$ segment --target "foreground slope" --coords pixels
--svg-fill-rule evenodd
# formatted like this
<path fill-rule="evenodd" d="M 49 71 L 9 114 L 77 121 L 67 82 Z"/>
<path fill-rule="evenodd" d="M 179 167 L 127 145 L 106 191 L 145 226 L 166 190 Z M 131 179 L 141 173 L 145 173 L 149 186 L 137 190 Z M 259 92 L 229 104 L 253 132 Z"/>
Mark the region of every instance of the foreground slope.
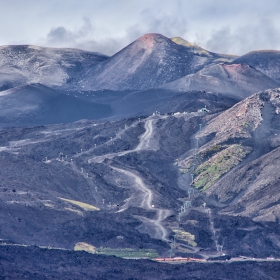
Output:
<path fill-rule="evenodd" d="M 237 280 L 244 279 L 267 280 L 276 280 L 279 274 L 280 265 L 279 261 L 263 262 L 250 261 L 211 263 L 199 263 L 171 264 L 157 263 L 153 261 L 145 260 L 125 260 L 113 257 L 99 256 L 92 255 L 85 252 L 75 252 L 59 250 L 49 250 L 36 247 L 21 247 L 11 246 L 1 248 L 0 255 L 1 259 L 0 272 L 3 277 L 18 279 L 64 279 L 66 278 L 70 280 L 75 279 L 156 279 L 214 279 L 219 280 L 230 279 Z"/>

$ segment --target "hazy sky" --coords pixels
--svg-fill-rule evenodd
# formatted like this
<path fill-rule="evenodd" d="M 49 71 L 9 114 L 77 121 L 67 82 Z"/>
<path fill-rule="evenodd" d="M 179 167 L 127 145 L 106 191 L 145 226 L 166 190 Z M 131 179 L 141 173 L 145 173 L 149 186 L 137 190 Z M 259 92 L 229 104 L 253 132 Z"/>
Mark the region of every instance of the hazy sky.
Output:
<path fill-rule="evenodd" d="M 252 50 L 263 49 L 280 49 L 280 0 L 134 0 L 0 0 L 0 45 L 15 44 L 30 44 L 57 47 L 75 47 L 87 50 L 101 52 L 109 55 L 113 54 L 142 35 L 148 33 L 160 33 L 168 37 L 180 36 L 207 49 L 215 52 L 235 54 L 243 54 Z"/>

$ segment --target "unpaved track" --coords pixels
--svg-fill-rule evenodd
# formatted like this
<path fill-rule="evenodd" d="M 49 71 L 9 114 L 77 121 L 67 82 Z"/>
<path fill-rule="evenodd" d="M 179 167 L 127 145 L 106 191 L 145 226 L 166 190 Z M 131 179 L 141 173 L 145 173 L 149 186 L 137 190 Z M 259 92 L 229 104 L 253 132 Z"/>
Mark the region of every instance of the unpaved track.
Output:
<path fill-rule="evenodd" d="M 152 190 L 148 188 L 141 177 L 137 173 L 123 168 L 110 166 L 114 170 L 128 178 L 128 180 L 133 182 L 132 185 L 135 191 L 133 193 L 128 199 L 126 199 L 125 203 L 118 212 L 124 211 L 131 206 L 143 208 L 147 210 L 151 210 L 156 212 L 156 216 L 155 219 L 151 219 L 140 217 L 139 218 L 152 233 L 153 237 L 156 238 L 161 239 L 168 242 L 169 240 L 167 238 L 168 232 L 166 228 L 162 225 L 162 221 L 171 214 L 171 210 L 156 208 L 153 205 L 153 194 Z M 148 117 L 145 121 L 145 131 L 139 138 L 139 143 L 136 148 L 131 150 L 115 153 L 111 153 L 104 155 L 94 157 L 88 160 L 88 163 L 102 163 L 106 159 L 112 159 L 116 157 L 125 155 L 130 153 L 148 150 L 156 151 L 158 148 L 158 142 L 155 136 L 154 126 L 158 119 L 162 118 L 166 118 L 168 116 L 160 116 L 159 115 Z"/>
<path fill-rule="evenodd" d="M 135 207 L 136 206 L 149 210 L 156 211 L 157 213 L 155 219 L 142 218 L 138 217 L 145 223 L 150 225 L 149 226 L 153 228 L 153 232 L 155 232 L 154 237 L 163 240 L 168 241 L 167 236 L 168 232 L 162 224 L 161 222 L 167 217 L 171 214 L 171 211 L 166 209 L 154 208 L 152 203 L 153 197 L 153 192 L 146 186 L 141 177 L 130 171 L 110 166 L 112 169 L 123 174 L 128 177 L 134 182 L 133 186 L 138 193 L 137 200 L 133 199 L 128 199 L 126 202 L 118 212 L 125 211 L 130 205 Z"/>
<path fill-rule="evenodd" d="M 88 160 L 88 164 L 93 162 L 97 163 L 101 163 L 106 159 L 113 159 L 114 157 L 123 156 L 127 154 L 139 151 L 148 150 L 152 150 L 156 151 L 158 149 L 158 145 L 156 139 L 154 139 L 154 126 L 155 122 L 161 117 L 150 117 L 146 120 L 145 125 L 145 132 L 141 135 L 139 139 L 139 143 L 135 149 L 124 151 L 119 152 L 115 153 L 111 153 L 99 156 L 96 156 Z"/>

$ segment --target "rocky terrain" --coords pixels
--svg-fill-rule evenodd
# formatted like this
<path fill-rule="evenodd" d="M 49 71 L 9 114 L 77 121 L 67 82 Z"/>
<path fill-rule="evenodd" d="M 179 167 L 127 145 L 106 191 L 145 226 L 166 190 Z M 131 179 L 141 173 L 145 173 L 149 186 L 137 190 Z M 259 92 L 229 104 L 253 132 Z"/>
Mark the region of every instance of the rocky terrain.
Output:
<path fill-rule="evenodd" d="M 33 65 L 28 55 L 45 55 L 46 49 L 24 46 L 18 49 L 10 46 L 2 47 L 2 50 L 15 49 L 21 52 L 17 60 L 17 72 L 6 63 L 0 70 L 6 73 L 8 68 L 16 75 L 24 70 L 25 78 L 4 83 L 0 95 L 0 264 L 2 278 L 52 279 L 65 276 L 69 279 L 159 279 L 234 279 L 276 279 L 279 274 L 280 242 L 279 174 L 280 162 L 280 92 L 278 79 L 246 62 L 238 62 L 236 57 L 211 53 L 180 38 L 169 39 L 159 34 L 146 34 L 112 57 L 75 50 L 61 50 L 51 49 L 44 59 L 50 66 L 53 58 L 60 62 L 58 68 L 69 76 L 57 83 L 45 72 L 38 84 L 31 80 Z M 153 259 L 157 257 L 194 257 L 201 261 L 181 264 L 160 263 L 142 258 Z M 5 75 L 0 74 L 0 78 L 4 81 Z M 74 80 L 65 81 L 71 76 Z"/>

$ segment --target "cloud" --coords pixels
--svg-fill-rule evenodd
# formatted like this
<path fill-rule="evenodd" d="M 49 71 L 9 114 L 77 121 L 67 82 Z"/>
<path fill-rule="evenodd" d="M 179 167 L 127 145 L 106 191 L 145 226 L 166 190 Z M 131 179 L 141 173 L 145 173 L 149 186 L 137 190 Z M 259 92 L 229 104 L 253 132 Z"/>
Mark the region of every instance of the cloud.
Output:
<path fill-rule="evenodd" d="M 127 45 L 141 36 L 147 33 L 159 33 L 169 37 L 173 37 L 179 34 L 182 36 L 187 33 L 187 21 L 182 17 L 175 17 L 165 14 L 164 13 L 155 17 L 152 11 L 146 10 L 142 10 L 140 23 L 129 26 L 127 28 L 122 36 L 118 35 L 113 37 L 109 36 L 101 38 L 98 35 L 97 28 L 94 27 L 90 19 L 86 17 L 83 20 L 83 25 L 74 30 L 68 29 L 63 26 L 54 27 L 49 31 L 43 44 L 48 46 L 59 47 L 73 47 L 91 51 L 101 52 L 110 55 L 114 54 Z"/>
<path fill-rule="evenodd" d="M 233 1 L 217 0 L 143 0 L 139 1 L 117 0 L 84 0 L 82 4 L 76 0 L 69 0 L 66 4 L 62 1 L 50 0 L 43 3 L 33 0 L 28 0 L 17 4 L 18 9 L 13 9 L 18 1 L 14 0 L 6 1 L 2 0 L 0 24 L 8 28 L 0 28 L 0 44 L 35 44 L 56 47 L 73 47 L 100 52 L 110 55 L 115 53 L 139 37 L 147 33 L 160 33 L 168 37 L 180 36 L 203 47 L 215 52 L 239 54 L 256 49 L 280 49 L 280 44 L 277 34 L 280 34 L 279 0 L 237 0 Z"/>
<path fill-rule="evenodd" d="M 224 53 L 229 53 L 241 55 L 253 50 L 270 49 L 280 48 L 280 42 L 279 31 L 276 27 L 272 20 L 267 19 L 263 19 L 256 24 L 244 24 L 244 26 L 234 29 L 229 26 L 225 26 L 219 29 L 212 32 L 211 38 L 207 41 L 205 45 L 207 49 L 217 52 Z"/>
<path fill-rule="evenodd" d="M 52 45 L 61 44 L 65 45 L 66 44 L 75 44 L 79 42 L 81 40 L 83 40 L 93 33 L 94 29 L 89 18 L 85 17 L 83 19 L 83 25 L 79 28 L 75 30 L 69 30 L 62 26 L 51 28 L 50 32 L 47 35 L 47 44 Z"/>

